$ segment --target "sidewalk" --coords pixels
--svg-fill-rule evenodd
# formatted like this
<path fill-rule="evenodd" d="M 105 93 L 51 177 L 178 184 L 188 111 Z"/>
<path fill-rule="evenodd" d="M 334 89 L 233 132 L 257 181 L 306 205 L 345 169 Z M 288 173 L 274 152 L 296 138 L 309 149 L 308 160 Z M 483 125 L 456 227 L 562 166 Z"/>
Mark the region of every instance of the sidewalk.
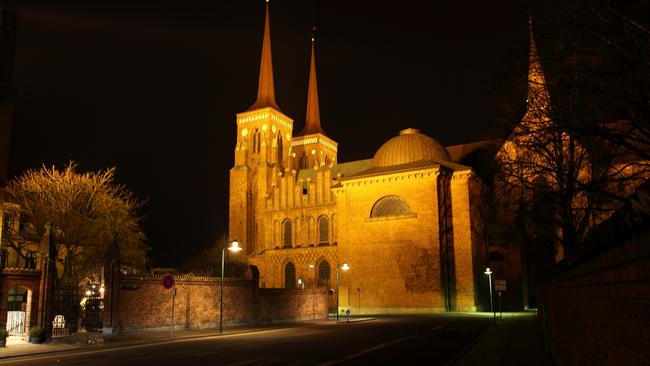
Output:
<path fill-rule="evenodd" d="M 90 337 L 88 342 L 63 343 L 58 340 L 49 343 L 39 344 L 32 344 L 25 341 L 15 340 L 8 342 L 7 347 L 0 348 L 0 362 L 9 359 L 19 357 L 63 352 L 75 350 L 106 349 L 117 347 L 132 346 L 144 344 L 160 343 L 175 340 L 247 333 L 309 325 L 321 324 L 324 322 L 331 323 L 331 321 L 323 320 L 315 320 L 311 321 L 304 321 L 266 324 L 255 326 L 228 326 L 221 334 L 217 328 L 175 330 L 173 340 L 170 336 L 170 331 L 149 331 L 125 333 L 114 337 L 100 337 L 99 334 L 93 333 L 94 337 Z"/>
<path fill-rule="evenodd" d="M 480 365 L 492 366 L 501 365 L 524 365 L 541 366 L 554 365 L 552 358 L 545 350 L 543 334 L 536 312 L 503 313 L 503 319 L 487 328 L 479 338 L 453 365 L 459 366 Z"/>

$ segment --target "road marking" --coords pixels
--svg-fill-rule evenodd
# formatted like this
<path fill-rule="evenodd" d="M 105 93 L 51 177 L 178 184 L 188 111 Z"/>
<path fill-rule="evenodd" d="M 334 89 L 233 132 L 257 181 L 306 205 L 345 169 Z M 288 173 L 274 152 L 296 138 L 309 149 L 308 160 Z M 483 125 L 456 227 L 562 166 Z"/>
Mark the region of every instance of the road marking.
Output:
<path fill-rule="evenodd" d="M 195 341 L 222 338 L 232 338 L 246 335 L 275 332 L 293 328 L 281 328 L 279 329 L 262 330 L 253 332 L 246 332 L 233 334 L 217 335 L 210 335 L 202 337 L 196 337 L 177 339 L 129 346 L 111 347 L 100 349 L 75 352 L 73 351 L 65 351 L 40 355 L 28 355 L 12 357 L 4 360 L 0 360 L 0 364 L 16 363 L 23 361 L 30 361 L 52 359 L 56 358 L 61 359 L 68 357 L 80 356 L 118 351 L 138 349 L 176 343 L 183 343 Z"/>
<path fill-rule="evenodd" d="M 410 340 L 428 333 L 433 333 L 445 327 L 443 326 L 439 326 L 416 334 L 411 335 L 387 342 L 365 349 L 357 353 L 350 355 L 334 360 L 319 364 L 319 366 L 326 366 L 333 365 L 347 361 L 356 358 L 363 356 L 370 353 L 392 345 Z"/>

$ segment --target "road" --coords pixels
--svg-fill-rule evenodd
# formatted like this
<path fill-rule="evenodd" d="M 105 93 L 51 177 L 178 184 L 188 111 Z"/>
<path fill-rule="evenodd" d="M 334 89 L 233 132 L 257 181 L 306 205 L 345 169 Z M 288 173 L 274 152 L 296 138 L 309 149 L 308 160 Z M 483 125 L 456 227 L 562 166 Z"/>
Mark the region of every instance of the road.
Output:
<path fill-rule="evenodd" d="M 439 314 L 441 315 L 417 316 L 382 317 L 373 320 L 347 323 L 319 322 L 304 326 L 265 330 L 254 332 L 169 341 L 160 343 L 101 348 L 87 348 L 71 352 L 0 361 L 0 365 L 89 365 L 93 366 L 136 365 L 296 365 L 397 365 L 413 364 L 440 365 L 447 364 L 473 342 L 490 323 L 490 319 L 485 317 Z"/>

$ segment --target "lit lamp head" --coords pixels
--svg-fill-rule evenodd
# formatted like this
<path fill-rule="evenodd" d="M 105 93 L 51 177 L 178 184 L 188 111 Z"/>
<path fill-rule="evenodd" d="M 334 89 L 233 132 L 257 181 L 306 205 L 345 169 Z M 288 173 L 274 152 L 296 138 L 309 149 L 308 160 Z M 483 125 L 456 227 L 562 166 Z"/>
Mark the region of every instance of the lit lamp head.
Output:
<path fill-rule="evenodd" d="M 350 269 L 350 265 L 349 267 L 348 263 L 344 263 L 341 265 L 341 269 L 345 271 L 349 270 Z"/>
<path fill-rule="evenodd" d="M 487 268 L 486 269 L 484 273 L 487 275 L 489 275 L 493 273 L 490 269 L 489 267 Z"/>
<path fill-rule="evenodd" d="M 242 250 L 241 246 L 240 248 L 239 245 L 239 244 L 237 240 L 233 240 L 228 248 L 229 251 L 234 252 L 238 252 Z"/>

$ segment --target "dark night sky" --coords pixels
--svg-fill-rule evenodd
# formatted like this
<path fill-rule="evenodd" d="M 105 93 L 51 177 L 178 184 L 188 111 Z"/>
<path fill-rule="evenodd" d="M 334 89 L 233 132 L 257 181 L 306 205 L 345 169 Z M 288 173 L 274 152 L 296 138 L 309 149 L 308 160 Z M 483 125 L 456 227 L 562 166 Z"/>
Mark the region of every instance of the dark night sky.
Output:
<path fill-rule="evenodd" d="M 118 180 L 148 202 L 143 211 L 154 263 L 159 266 L 171 265 L 215 241 L 227 229 L 228 173 L 232 165 L 235 136 L 235 113 L 246 110 L 255 100 L 263 24 L 264 0 L 216 1 L 56 1 L 14 1 L 21 15 L 14 81 L 18 94 L 9 166 L 13 174 L 45 164 L 61 164 L 74 159 L 84 171 L 117 166 Z M 509 93 L 500 86 L 506 77 L 525 77 L 525 66 L 514 60 L 527 52 L 527 14 L 521 1 L 355 1 L 271 0 L 271 27 L 276 94 L 281 111 L 295 119 L 294 130 L 300 130 L 304 124 L 311 26 L 317 24 L 317 62 L 322 124 L 328 135 L 339 142 L 339 161 L 370 158 L 384 142 L 405 127 L 417 127 L 446 146 L 480 139 L 493 122 L 497 100 Z"/>

